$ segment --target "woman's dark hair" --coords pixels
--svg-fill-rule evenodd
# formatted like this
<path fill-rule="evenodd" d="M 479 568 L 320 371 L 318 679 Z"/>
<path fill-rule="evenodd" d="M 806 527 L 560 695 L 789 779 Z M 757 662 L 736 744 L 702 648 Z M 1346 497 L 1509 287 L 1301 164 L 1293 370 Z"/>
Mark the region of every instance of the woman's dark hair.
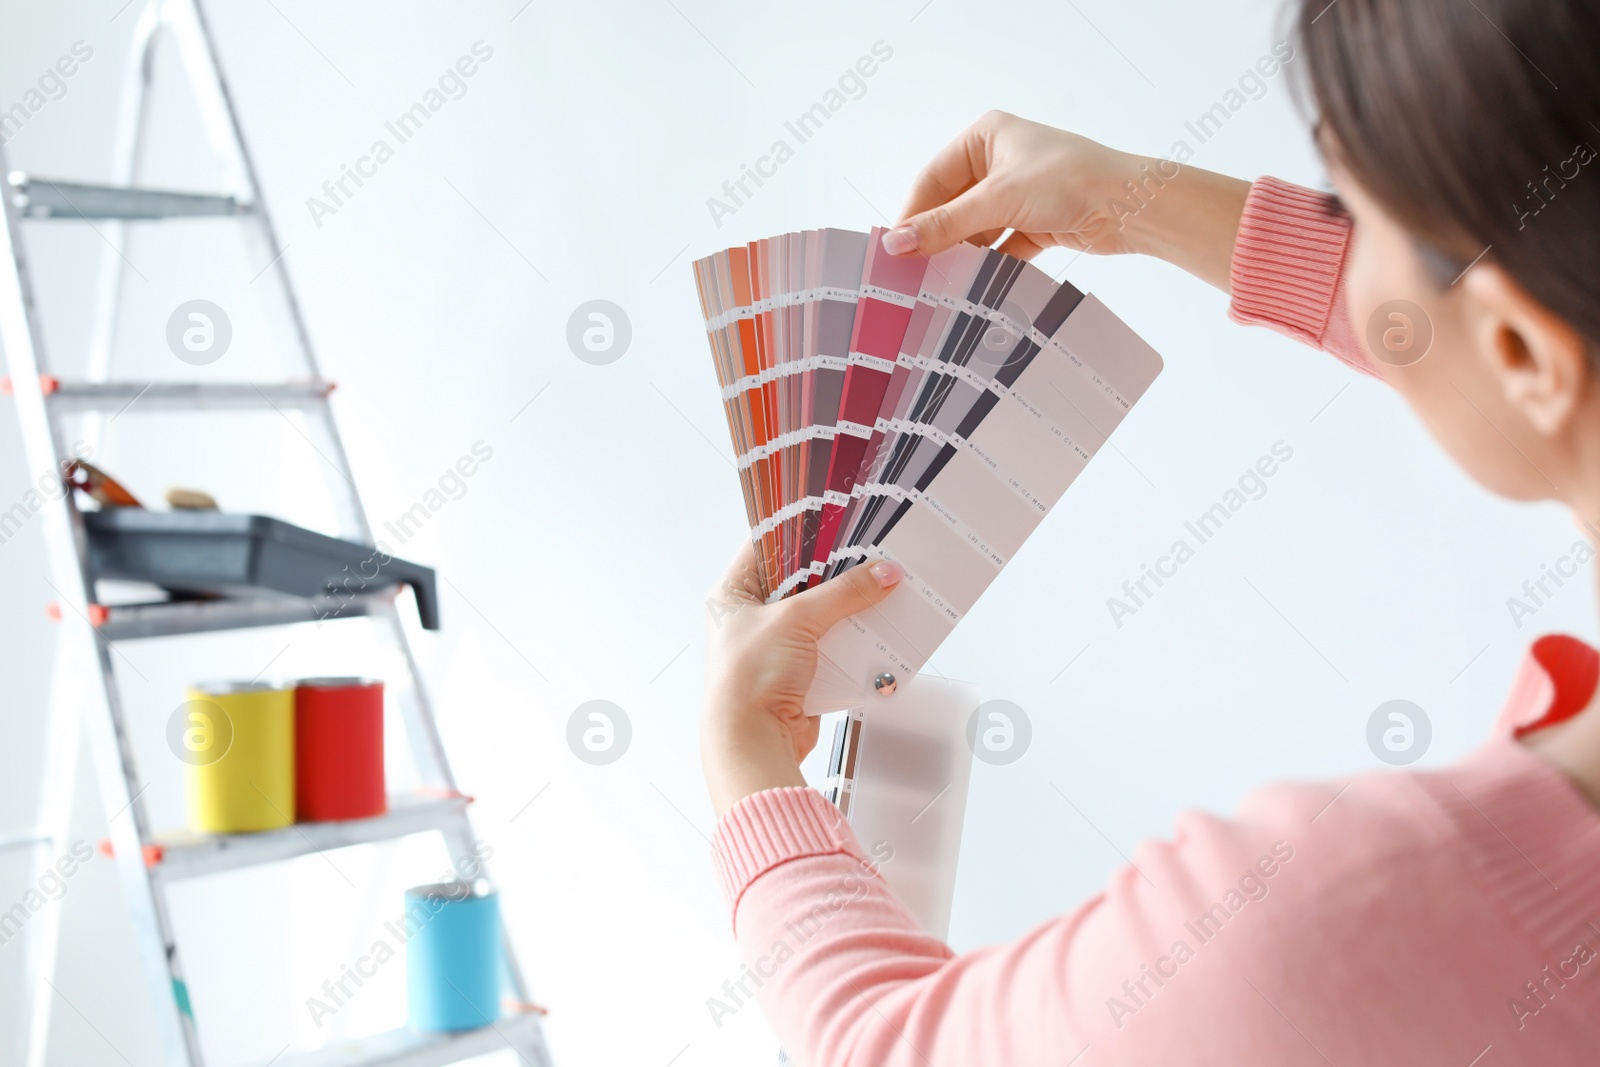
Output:
<path fill-rule="evenodd" d="M 1594 343 L 1600 343 L 1600 0 L 1299 0 L 1296 33 L 1321 131 L 1345 168 L 1415 239 L 1445 286 L 1485 251 L 1533 296 Z"/>

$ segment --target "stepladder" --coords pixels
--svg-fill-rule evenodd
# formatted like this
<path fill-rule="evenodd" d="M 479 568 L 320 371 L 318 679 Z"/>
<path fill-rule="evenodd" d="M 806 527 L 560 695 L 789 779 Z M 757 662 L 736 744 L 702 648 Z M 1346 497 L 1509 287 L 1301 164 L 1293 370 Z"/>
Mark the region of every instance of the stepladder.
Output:
<path fill-rule="evenodd" d="M 260 921 L 277 903 L 194 909 L 195 901 L 227 896 L 252 872 L 317 869 L 351 887 L 373 864 L 332 858 L 428 835 L 455 876 L 486 881 L 485 856 L 445 753 L 400 602 L 388 588 L 348 590 L 316 601 L 248 595 L 195 599 L 109 592 L 93 568 L 81 496 L 61 484 L 28 510 L 44 534 L 57 637 L 48 708 L 29 712 L 46 716 L 43 786 L 36 826 L 0 833 L 0 847 L 32 850 L 40 875 L 74 850 L 69 835 L 80 744 L 86 741 L 138 963 L 163 1064 L 200 1065 L 237 1021 L 204 1009 L 228 1000 L 200 989 L 186 966 L 197 931 L 187 915 L 222 916 L 230 939 L 280 921 Z M 349 542 L 377 548 L 334 415 L 332 383 L 324 379 L 200 0 L 138 0 L 136 20 L 113 122 L 110 167 L 92 180 L 17 170 L 0 141 L 4 226 L 0 228 L 0 336 L 29 471 L 49 485 L 83 458 L 123 471 L 178 458 L 224 484 L 277 481 L 308 523 Z M 228 651 L 227 641 L 271 633 L 269 648 L 360 646 L 387 689 L 392 746 L 408 757 L 384 816 L 295 826 L 252 834 L 208 835 L 175 830 L 170 798 L 178 768 L 161 747 L 167 723 L 150 721 L 150 677 L 177 662 L 195 678 L 220 671 L 263 676 L 278 655 Z M 404 1027 L 320 1043 L 323 1019 L 314 1007 L 294 1031 L 309 1039 L 261 1049 L 262 1063 L 443 1064 L 507 1048 L 532 1067 L 551 1063 L 540 1023 L 508 936 L 501 955 L 506 1013 L 468 1030 L 431 1034 Z M 160 71 L 182 74 L 160 97 L 185 101 L 195 147 L 210 158 L 205 192 L 145 186 L 156 162 L 149 130 Z M 62 910 L 49 908 L 27 923 L 27 1064 L 48 1063 L 51 1012 L 63 996 L 53 979 Z M 52 273 L 89 313 L 68 344 L 46 344 L 50 297 L 34 262 L 43 232 L 82 232 L 60 243 L 88 256 L 86 267 Z M 216 285 L 232 299 L 176 299 L 155 266 L 173 260 L 236 279 Z M 330 974 L 318 1001 L 337 1012 L 357 995 L 345 967 Z M 270 443 L 241 440 L 252 417 L 274 428 Z M 169 250 L 146 257 L 138 251 L 147 239 Z M 368 955 L 352 950 L 359 980 Z M 134 424 L 146 426 L 145 440 L 132 442 Z M 361 639 L 333 635 L 365 626 Z M 300 473 L 286 476 L 293 450 Z M 197 251 L 170 252 L 186 241 Z"/>

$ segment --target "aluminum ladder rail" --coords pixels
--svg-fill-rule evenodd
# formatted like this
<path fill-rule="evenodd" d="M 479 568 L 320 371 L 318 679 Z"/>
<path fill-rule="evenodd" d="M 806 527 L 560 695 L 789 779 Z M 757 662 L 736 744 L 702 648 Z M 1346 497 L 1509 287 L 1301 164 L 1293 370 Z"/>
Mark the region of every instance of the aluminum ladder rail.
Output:
<path fill-rule="evenodd" d="M 0 347 L 5 352 L 30 471 L 57 472 L 69 458 L 62 418 L 86 413 L 85 434 L 99 412 L 121 409 L 136 398 L 150 410 L 232 410 L 267 407 L 297 412 L 324 466 L 342 537 L 374 544 L 300 310 L 199 0 L 148 0 L 137 22 L 122 95 L 110 184 L 97 185 L 12 172 L 1 147 Z M 340 618 L 368 617 L 387 641 L 398 673 L 384 680 L 398 707 L 427 796 L 395 800 L 386 816 L 346 823 L 305 824 L 282 831 L 220 837 L 162 836 L 151 826 L 118 683 L 116 644 L 120 641 L 313 621 L 310 605 L 274 600 L 207 601 L 107 607 L 96 603 L 83 519 L 70 492 L 42 507 L 52 583 L 62 606 L 50 702 L 47 765 L 40 828 L 0 838 L 0 846 L 37 848 L 39 873 L 66 846 L 81 728 L 88 733 L 113 850 L 152 1004 L 164 1061 L 176 1067 L 202 1067 L 203 1053 L 166 901 L 166 888 L 178 880 L 427 831 L 439 832 L 457 869 L 478 863 L 466 799 L 457 790 L 409 642 L 391 595 L 361 595 L 344 606 Z M 109 377 L 124 263 L 121 251 L 128 223 L 199 217 L 240 225 L 280 308 L 274 340 L 304 377 L 261 385 L 117 382 Z M 27 225 L 50 220 L 107 220 L 100 232 L 106 238 L 84 381 L 62 381 L 51 375 L 23 237 Z M 166 37 L 176 46 L 211 147 L 225 168 L 224 191 L 213 196 L 137 188 L 154 48 Z M 504 985 L 523 1010 L 472 1032 L 427 1035 L 401 1030 L 274 1062 L 280 1067 L 299 1062 L 432 1067 L 511 1047 L 530 1067 L 552 1067 L 543 1032 L 507 935 Z M 25 994 L 29 1067 L 44 1067 L 60 909 L 51 907 L 28 926 L 30 975 Z"/>

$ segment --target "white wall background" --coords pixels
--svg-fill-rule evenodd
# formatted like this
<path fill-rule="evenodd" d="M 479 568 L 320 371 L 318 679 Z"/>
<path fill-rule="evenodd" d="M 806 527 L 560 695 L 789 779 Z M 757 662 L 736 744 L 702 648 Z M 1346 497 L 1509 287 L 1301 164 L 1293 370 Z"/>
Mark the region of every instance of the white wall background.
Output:
<path fill-rule="evenodd" d="M 1279 37 L 1278 0 L 978 4 L 953 0 L 753 7 L 714 0 L 406 3 L 218 0 L 210 5 L 227 72 L 280 229 L 374 522 L 397 518 L 478 440 L 494 456 L 402 551 L 443 574 L 445 631 L 418 640 L 459 776 L 467 788 L 560 1064 L 679 1065 L 768 1062 L 774 1041 L 753 1009 L 715 1026 L 705 1004 L 738 969 L 706 854 L 712 818 L 700 781 L 695 736 L 704 591 L 741 537 L 743 514 L 688 263 L 725 244 L 820 225 L 866 228 L 896 211 L 919 165 L 984 108 L 1001 107 L 1137 151 L 1165 154 Z M 1099 294 L 1166 356 L 1166 374 L 937 658 L 936 667 L 1028 709 L 1035 741 L 1017 765 L 976 767 L 952 935 L 958 949 L 1009 938 L 1091 894 L 1142 837 L 1163 834 L 1183 807 L 1226 811 L 1266 780 L 1375 770 L 1364 727 L 1377 704 L 1402 696 L 1427 709 L 1436 735 L 1423 766 L 1447 762 L 1483 740 L 1523 647 L 1535 631 L 1594 632 L 1591 582 L 1572 582 L 1519 631 L 1505 601 L 1576 540 L 1558 511 L 1498 503 L 1464 480 L 1385 389 L 1274 335 L 1230 325 L 1222 296 L 1160 263 L 1051 256 L 1042 265 Z M 320 1031 L 303 1002 L 398 911 L 398 886 L 435 879 L 444 860 L 421 842 L 195 884 L 183 907 L 184 946 L 207 1046 L 218 1064 L 265 1062 L 281 1048 L 398 1024 L 404 1016 L 398 964 Z M 79 39 L 95 56 L 6 146 L 14 166 L 90 181 L 106 173 L 113 103 L 135 14 L 116 0 L 0 3 L 0 108 L 9 107 Z M 175 483 L 211 488 L 227 506 L 327 525 L 318 459 L 276 414 L 167 425 L 132 408 L 104 441 L 103 463 L 151 499 Z M 370 670 L 363 622 L 127 647 L 129 696 L 158 821 L 181 821 L 181 775 L 159 738 L 184 683 L 197 676 Z M 228 307 L 238 335 L 213 376 L 270 380 L 275 368 L 255 315 L 249 262 L 213 223 L 136 235 L 118 376 L 182 377 L 160 334 L 172 307 L 200 296 Z M 157 1062 L 112 866 L 100 860 L 69 882 L 52 1063 Z M 0 826 L 31 821 L 52 637 L 40 521 L 0 548 L 0 648 L 5 668 Z M 1322 182 L 1282 75 L 1195 153 L 1197 166 Z M 1251 504 L 1136 616 L 1115 627 L 1105 603 L 1281 439 L 1295 454 Z M 70 375 L 83 357 L 96 234 L 63 225 L 31 230 L 56 364 Z M 316 225 L 305 204 L 480 39 L 494 57 L 348 204 Z M 717 227 L 705 204 L 880 39 L 894 56 L 747 204 Z M 215 179 L 180 96 L 161 90 L 148 183 L 202 189 Z M 580 764 L 563 740 L 570 711 L 594 697 L 617 701 L 633 720 L 633 748 L 607 768 Z M 579 362 L 563 339 L 572 309 L 595 297 L 617 302 L 632 320 L 632 347 L 604 368 Z M 20 1056 L 13 1005 L 24 960 L 21 939 L 0 947 L 0 1063 Z M 0 511 L 31 483 L 12 408 L 0 403 Z M 28 889 L 27 864 L 0 856 L 0 909 Z M 79 834 L 97 840 L 105 823 L 91 783 L 80 791 Z"/>

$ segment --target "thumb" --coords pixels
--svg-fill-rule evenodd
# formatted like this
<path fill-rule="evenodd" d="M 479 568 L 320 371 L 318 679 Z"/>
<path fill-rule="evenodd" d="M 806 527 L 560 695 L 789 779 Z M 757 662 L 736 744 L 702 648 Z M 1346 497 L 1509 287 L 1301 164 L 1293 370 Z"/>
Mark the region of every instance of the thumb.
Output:
<path fill-rule="evenodd" d="M 953 199 L 905 219 L 885 234 L 882 247 L 892 255 L 902 255 L 917 252 L 927 257 L 942 251 L 975 234 L 1005 226 L 991 183 L 987 181 L 980 182 Z"/>
<path fill-rule="evenodd" d="M 819 637 L 837 623 L 886 599 L 904 576 L 904 570 L 898 563 L 881 560 L 865 565 L 857 565 L 841 575 L 790 598 L 791 611 Z"/>

